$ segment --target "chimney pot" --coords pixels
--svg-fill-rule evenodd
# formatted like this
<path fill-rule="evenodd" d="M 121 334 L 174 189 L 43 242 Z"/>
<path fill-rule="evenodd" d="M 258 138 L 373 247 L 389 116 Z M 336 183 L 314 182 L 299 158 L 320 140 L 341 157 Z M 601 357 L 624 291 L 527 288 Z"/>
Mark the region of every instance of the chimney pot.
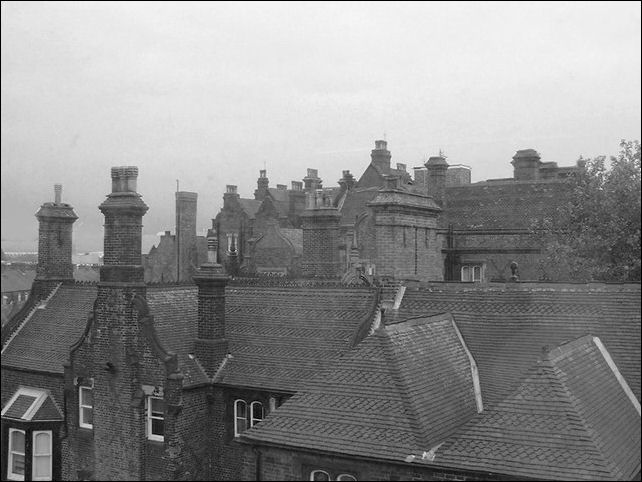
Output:
<path fill-rule="evenodd" d="M 61 202 L 62 188 L 62 184 L 56 184 L 54 185 L 55 199 L 55 204 L 60 204 Z"/>
<path fill-rule="evenodd" d="M 112 193 L 134 192 L 135 193 L 137 189 L 137 184 L 138 168 L 135 166 L 120 166 L 111 168 L 112 188 Z"/>

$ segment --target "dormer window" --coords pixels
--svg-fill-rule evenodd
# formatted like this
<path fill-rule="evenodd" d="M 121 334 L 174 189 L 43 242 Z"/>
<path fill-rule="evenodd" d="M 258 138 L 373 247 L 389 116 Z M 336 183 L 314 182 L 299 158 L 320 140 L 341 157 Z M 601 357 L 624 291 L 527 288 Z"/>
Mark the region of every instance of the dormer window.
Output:
<path fill-rule="evenodd" d="M 265 409 L 263 403 L 259 401 L 254 401 L 248 404 L 245 400 L 237 399 L 234 403 L 234 436 L 237 437 L 243 432 L 248 429 L 263 421 L 265 417 Z"/>
<path fill-rule="evenodd" d="M 461 282 L 481 282 L 483 279 L 483 265 L 479 264 L 473 265 L 465 265 L 461 267 Z"/>

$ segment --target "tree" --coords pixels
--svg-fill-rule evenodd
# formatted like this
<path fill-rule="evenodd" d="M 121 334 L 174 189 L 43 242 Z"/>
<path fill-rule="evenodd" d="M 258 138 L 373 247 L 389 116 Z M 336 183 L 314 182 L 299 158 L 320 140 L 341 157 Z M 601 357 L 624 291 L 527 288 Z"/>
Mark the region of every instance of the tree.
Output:
<path fill-rule="evenodd" d="M 543 278 L 577 280 L 624 281 L 640 281 L 641 269 L 640 255 L 641 247 L 641 205 L 640 201 L 641 183 L 640 145 L 639 141 L 628 141 L 622 140 L 618 157 L 611 156 L 608 168 L 604 156 L 579 162 L 580 170 L 571 181 L 572 187 L 570 198 L 549 216 L 538 220 L 533 227 L 533 234 L 544 250 L 545 258 L 542 264 Z"/>

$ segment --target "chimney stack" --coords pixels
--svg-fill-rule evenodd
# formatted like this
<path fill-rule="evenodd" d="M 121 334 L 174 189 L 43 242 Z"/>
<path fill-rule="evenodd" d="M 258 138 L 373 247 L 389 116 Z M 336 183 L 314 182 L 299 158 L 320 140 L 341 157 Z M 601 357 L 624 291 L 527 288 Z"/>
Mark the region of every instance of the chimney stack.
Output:
<path fill-rule="evenodd" d="M 539 170 L 542 163 L 539 153 L 533 149 L 526 149 L 522 150 L 518 150 L 511 161 L 514 167 L 514 180 L 519 181 L 531 181 L 539 179 Z"/>
<path fill-rule="evenodd" d="M 342 178 L 337 182 L 340 186 L 342 191 L 344 191 L 352 189 L 355 184 L 355 180 L 353 175 L 351 174 L 349 170 L 343 170 L 342 173 Z"/>
<path fill-rule="evenodd" d="M 341 265 L 339 253 L 340 235 L 339 227 L 341 216 L 338 210 L 333 204 L 330 194 L 320 189 L 308 193 L 307 208 L 302 214 L 303 242 L 303 249 L 302 270 L 305 275 L 311 277 L 338 277 L 341 273 Z"/>
<path fill-rule="evenodd" d="M 391 153 L 387 149 L 387 142 L 384 140 L 375 140 L 375 148 L 371 152 L 371 164 L 375 166 L 381 173 L 385 175 L 390 173 L 390 169 Z"/>
<path fill-rule="evenodd" d="M 112 193 L 108 194 L 106 200 L 98 207 L 105 217 L 104 252 L 104 264 L 101 268 L 100 277 L 100 282 L 111 283 L 115 282 L 144 283 L 144 272 L 141 262 L 142 232 L 142 218 L 148 208 L 136 191 L 138 168 L 133 166 L 123 166 L 111 168 L 112 186 Z"/>
<path fill-rule="evenodd" d="M 78 218 L 71 205 L 61 202 L 62 185 L 54 184 L 55 202 L 47 202 L 42 205 L 36 214 L 39 224 L 38 262 L 36 279 L 44 281 L 54 281 L 73 280 L 72 247 L 72 225 Z"/>
<path fill-rule="evenodd" d="M 314 169 L 308 168 L 306 177 L 302 179 L 307 192 L 315 191 L 322 188 L 322 180 L 318 176 L 318 170 Z"/>
<path fill-rule="evenodd" d="M 444 155 L 440 153 L 438 156 L 431 156 L 425 165 L 427 171 L 426 178 L 427 194 L 431 196 L 439 205 L 443 207 L 445 199 L 445 193 L 448 164 Z"/>
<path fill-rule="evenodd" d="M 198 256 L 196 242 L 197 199 L 198 195 L 194 192 L 176 192 L 176 247 L 177 281 L 181 282 L 191 280 L 192 276 L 198 265 Z"/>
<path fill-rule="evenodd" d="M 260 170 L 260 175 L 257 181 L 257 188 L 254 194 L 256 200 L 263 200 L 268 193 L 269 185 L 269 180 L 267 176 L 266 170 Z"/>

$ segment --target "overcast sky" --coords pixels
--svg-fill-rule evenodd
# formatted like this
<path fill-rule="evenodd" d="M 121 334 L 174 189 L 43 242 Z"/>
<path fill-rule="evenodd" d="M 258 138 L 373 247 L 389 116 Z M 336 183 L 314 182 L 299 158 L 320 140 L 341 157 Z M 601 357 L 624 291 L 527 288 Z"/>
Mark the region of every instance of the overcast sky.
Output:
<path fill-rule="evenodd" d="M 181 190 L 199 192 L 199 231 L 208 227 L 221 206 L 225 184 L 237 184 L 243 197 L 252 197 L 259 169 L 267 168 L 271 185 L 303 179 L 308 167 L 317 168 L 325 186 L 335 185 L 344 168 L 359 176 L 368 163 L 374 140 L 386 135 L 393 161 L 415 166 L 442 148 L 451 164 L 471 165 L 473 181 L 512 176 L 511 157 L 517 149 L 535 148 L 545 160 L 571 166 L 580 155 L 617 154 L 620 139 L 639 139 L 641 126 L 640 2 L 534 3 L 218 3 L 54 3 L 2 2 L 2 127 L 1 210 L 2 248 L 9 251 L 37 249 L 37 223 L 34 214 L 42 202 L 53 200 L 53 183 L 64 184 L 63 200 L 72 204 L 80 218 L 73 229 L 76 251 L 102 250 L 103 220 L 97 208 L 110 190 L 110 166 L 138 165 L 140 192 L 150 208 L 144 219 L 145 249 L 150 247 L 157 232 L 174 228 L 174 192 L 179 178 Z"/>

